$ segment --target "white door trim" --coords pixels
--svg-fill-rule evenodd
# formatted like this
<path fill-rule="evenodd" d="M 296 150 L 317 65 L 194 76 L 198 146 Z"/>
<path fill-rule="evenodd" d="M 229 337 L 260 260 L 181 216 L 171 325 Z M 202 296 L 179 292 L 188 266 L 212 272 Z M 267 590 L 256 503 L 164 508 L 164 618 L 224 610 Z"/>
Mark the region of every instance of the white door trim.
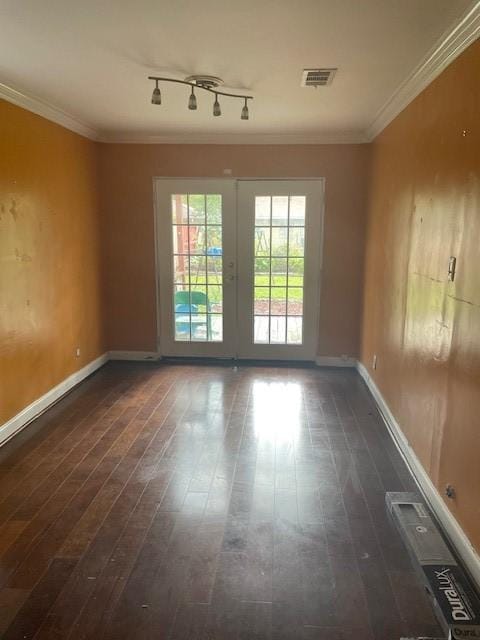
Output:
<path fill-rule="evenodd" d="M 324 226 L 325 200 L 325 178 L 320 176 L 290 177 L 259 177 L 205 176 L 201 177 L 195 176 L 152 176 L 155 247 L 156 320 L 157 352 L 159 358 L 166 354 L 162 342 L 162 326 L 160 305 L 162 289 L 161 284 L 160 253 L 160 245 L 158 216 L 157 183 L 165 181 L 194 181 L 199 183 L 215 181 L 229 183 L 234 183 L 236 194 L 236 207 L 235 216 L 238 224 L 238 184 L 245 182 L 273 182 L 277 183 L 288 182 L 315 182 L 321 185 L 320 226 L 319 230 L 320 234 L 318 255 L 316 256 L 318 277 L 315 300 L 315 352 L 309 360 L 315 361 L 319 335 L 320 306 L 322 278 L 323 256 Z M 269 355 L 267 359 L 272 360 L 282 360 L 285 356 L 277 355 Z M 238 344 L 234 344 L 235 351 L 234 358 L 238 358 Z M 238 237 L 235 241 L 237 246 Z"/>
<path fill-rule="evenodd" d="M 240 202 L 242 185 L 264 184 L 269 191 L 278 195 L 291 195 L 297 185 L 301 193 L 307 193 L 312 199 L 318 218 L 307 215 L 306 235 L 311 234 L 306 238 L 305 269 L 306 281 L 305 298 L 307 314 L 304 309 L 304 322 L 308 323 L 307 327 L 308 341 L 298 346 L 290 345 L 256 344 L 250 343 L 247 337 L 248 332 L 243 323 L 239 322 L 239 339 L 238 358 L 245 359 L 315 361 L 318 345 L 321 290 L 321 277 L 323 257 L 323 235 L 325 192 L 325 178 L 309 178 L 303 179 L 298 177 L 293 179 L 281 178 L 257 178 L 250 180 L 243 178 L 238 180 L 237 205 L 237 252 L 241 253 L 238 247 L 239 241 L 246 248 L 251 244 L 247 237 L 250 232 L 250 224 L 242 225 L 242 207 L 247 205 Z M 241 270 L 242 264 L 238 261 L 239 288 L 238 299 L 242 297 L 251 304 L 252 278 L 248 276 L 252 264 Z M 249 262 L 253 261 L 247 250 Z M 244 191 L 244 197 L 248 197 L 248 191 Z M 236 307 L 240 311 L 240 303 Z"/>
<path fill-rule="evenodd" d="M 228 317 L 235 318 L 235 297 L 225 278 L 225 270 L 229 271 L 228 262 L 236 260 L 234 230 L 236 211 L 236 180 L 229 178 L 202 177 L 188 178 L 163 177 L 153 179 L 154 199 L 155 234 L 156 303 L 157 321 L 157 351 L 164 356 L 223 358 L 232 359 L 235 355 L 235 343 L 234 322 L 228 322 Z M 167 230 L 166 221 L 161 221 L 159 216 L 165 208 L 165 204 L 160 203 L 160 198 L 165 196 L 167 189 L 173 193 L 221 193 L 223 201 L 222 207 L 224 212 L 222 225 L 224 269 L 223 296 L 223 342 L 183 341 L 176 342 L 163 324 L 172 321 L 170 307 L 161 304 L 162 299 L 167 299 L 170 295 L 171 283 L 168 279 L 170 270 L 169 263 L 171 256 L 171 219 L 169 218 Z M 166 243 L 170 247 L 165 251 Z"/>

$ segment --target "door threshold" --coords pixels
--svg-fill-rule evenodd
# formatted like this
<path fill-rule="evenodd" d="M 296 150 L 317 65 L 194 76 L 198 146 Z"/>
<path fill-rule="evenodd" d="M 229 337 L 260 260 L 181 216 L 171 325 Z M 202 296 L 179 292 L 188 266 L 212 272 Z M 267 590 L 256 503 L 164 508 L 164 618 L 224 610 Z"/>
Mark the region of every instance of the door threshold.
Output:
<path fill-rule="evenodd" d="M 315 369 L 317 368 L 315 361 L 291 360 L 262 359 L 240 358 L 234 357 L 230 358 L 222 357 L 182 356 L 162 356 L 161 363 L 166 364 L 191 365 L 213 366 L 240 367 L 298 368 Z"/>

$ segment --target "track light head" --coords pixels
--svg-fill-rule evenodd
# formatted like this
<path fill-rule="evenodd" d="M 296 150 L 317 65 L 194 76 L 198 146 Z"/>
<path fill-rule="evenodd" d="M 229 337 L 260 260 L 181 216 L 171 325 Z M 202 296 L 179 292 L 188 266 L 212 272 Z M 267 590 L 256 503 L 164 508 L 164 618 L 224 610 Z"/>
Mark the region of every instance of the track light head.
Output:
<path fill-rule="evenodd" d="M 193 86 L 191 92 L 189 99 L 188 106 L 188 108 L 191 110 L 197 110 L 197 100 L 194 91 Z"/>
<path fill-rule="evenodd" d="M 157 105 L 161 105 L 161 94 L 160 90 L 158 86 L 158 81 L 156 81 L 156 85 L 154 89 L 152 94 L 151 103 Z"/>
<path fill-rule="evenodd" d="M 235 99 L 244 100 L 244 106 L 241 112 L 241 120 L 249 120 L 248 100 L 253 99 L 253 96 L 245 95 L 240 95 L 222 91 L 217 88 L 224 83 L 221 79 L 211 76 L 190 76 L 184 80 L 172 78 L 153 76 L 147 78 L 155 82 L 155 87 L 152 94 L 151 103 L 155 105 L 162 105 L 162 98 L 159 86 L 159 82 L 163 82 L 176 83 L 186 85 L 191 88 L 191 92 L 189 96 L 188 105 L 188 110 L 197 110 L 197 97 L 195 91 L 198 90 L 206 91 L 214 94 L 215 98 L 213 105 L 213 116 L 222 116 L 221 107 L 219 101 L 219 96 Z"/>
<path fill-rule="evenodd" d="M 213 115 L 216 116 L 220 116 L 221 114 L 221 109 L 220 104 L 218 100 L 218 96 L 219 95 L 215 94 L 215 101 L 213 105 Z"/>

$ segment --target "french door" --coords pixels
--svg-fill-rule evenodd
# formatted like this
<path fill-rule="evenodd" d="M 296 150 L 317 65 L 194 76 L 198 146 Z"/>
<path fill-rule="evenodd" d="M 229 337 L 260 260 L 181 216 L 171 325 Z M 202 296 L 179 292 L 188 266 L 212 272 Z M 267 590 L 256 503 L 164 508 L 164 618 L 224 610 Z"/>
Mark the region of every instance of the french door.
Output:
<path fill-rule="evenodd" d="M 323 193 L 323 182 L 319 180 L 244 180 L 156 179 L 155 184 L 157 235 L 157 262 L 159 270 L 159 295 L 160 353 L 170 356 L 205 356 L 209 357 L 314 360 L 317 345 Z"/>

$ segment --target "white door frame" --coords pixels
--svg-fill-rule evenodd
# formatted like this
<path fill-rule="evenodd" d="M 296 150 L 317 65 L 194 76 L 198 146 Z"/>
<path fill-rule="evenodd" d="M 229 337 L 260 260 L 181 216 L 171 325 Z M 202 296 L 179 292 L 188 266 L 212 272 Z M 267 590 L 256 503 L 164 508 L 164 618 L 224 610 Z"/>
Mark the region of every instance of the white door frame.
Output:
<path fill-rule="evenodd" d="M 154 178 L 155 229 L 157 314 L 157 348 L 160 355 L 187 357 L 234 358 L 236 351 L 235 336 L 236 308 L 235 278 L 230 276 L 235 269 L 236 248 L 235 239 L 236 200 L 236 183 L 233 179 L 203 178 Z M 223 342 L 193 341 L 176 341 L 169 335 L 173 321 L 171 305 L 161 305 L 162 296 L 165 301 L 170 297 L 172 283 L 168 279 L 170 275 L 172 251 L 171 210 L 170 198 L 166 199 L 166 193 L 222 193 L 222 208 L 224 213 L 222 223 L 223 269 Z M 168 211 L 168 220 L 160 219 Z M 165 253 L 165 244 L 168 249 Z M 228 264 L 232 261 L 232 267 Z M 230 324 L 227 318 L 231 318 Z M 227 217 L 230 212 L 231 218 Z"/>
<path fill-rule="evenodd" d="M 237 300 L 244 300 L 248 307 L 242 322 L 240 315 L 240 306 L 237 305 L 239 343 L 237 353 L 240 359 L 315 361 L 318 345 L 320 290 L 323 241 L 324 179 L 283 179 L 268 179 L 238 180 L 240 186 L 243 182 L 245 188 L 242 194 L 242 185 L 237 191 L 237 249 L 247 258 L 237 264 L 238 282 Z M 282 344 L 253 344 L 253 272 L 254 254 L 253 250 L 255 195 L 307 195 L 307 213 L 305 233 L 305 271 L 304 294 L 304 314 L 303 318 L 304 330 L 302 345 Z M 244 215 L 252 217 L 244 220 Z"/>
<path fill-rule="evenodd" d="M 160 226 L 158 220 L 157 183 L 163 181 L 196 181 L 200 184 L 207 181 L 230 182 L 235 183 L 235 190 L 236 194 L 235 209 L 236 226 L 238 231 L 238 184 L 245 181 L 254 182 L 288 182 L 297 181 L 301 182 L 314 181 L 320 184 L 321 192 L 321 201 L 319 213 L 319 228 L 318 253 L 315 257 L 317 263 L 318 279 L 318 285 L 316 289 L 316 299 L 312 302 L 315 306 L 315 353 L 312 353 L 310 360 L 315 361 L 316 351 L 318 347 L 322 276 L 323 262 L 324 222 L 325 200 L 325 177 L 319 177 L 270 177 L 266 178 L 250 177 L 235 178 L 227 177 L 188 177 L 154 176 L 152 180 L 154 205 L 153 209 L 155 245 L 155 272 L 156 294 L 156 318 L 157 352 L 159 356 L 165 355 L 161 337 L 161 318 L 160 305 L 162 290 L 161 286 L 160 261 Z M 266 359 L 276 360 L 283 359 L 282 355 L 270 355 Z M 238 345 L 234 345 L 236 354 L 238 350 Z M 238 239 L 236 238 L 236 249 L 238 249 Z"/>

